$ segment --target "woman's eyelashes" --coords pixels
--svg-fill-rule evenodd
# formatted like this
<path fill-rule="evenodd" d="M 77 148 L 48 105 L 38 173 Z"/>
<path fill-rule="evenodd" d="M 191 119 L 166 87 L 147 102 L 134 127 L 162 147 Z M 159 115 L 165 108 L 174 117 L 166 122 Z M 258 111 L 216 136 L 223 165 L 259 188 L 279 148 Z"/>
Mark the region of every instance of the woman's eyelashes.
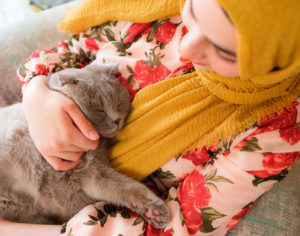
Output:
<path fill-rule="evenodd" d="M 218 56 L 220 58 L 227 62 L 232 63 L 236 63 L 237 61 L 235 57 L 228 55 L 225 53 L 221 51 L 216 48 L 215 49 L 216 53 Z"/>

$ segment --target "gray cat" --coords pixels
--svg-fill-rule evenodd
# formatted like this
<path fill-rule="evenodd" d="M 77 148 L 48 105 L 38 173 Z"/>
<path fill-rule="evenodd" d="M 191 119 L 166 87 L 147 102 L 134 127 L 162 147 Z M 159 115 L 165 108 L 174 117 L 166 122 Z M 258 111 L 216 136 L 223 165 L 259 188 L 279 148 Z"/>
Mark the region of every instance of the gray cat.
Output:
<path fill-rule="evenodd" d="M 108 156 L 108 151 L 111 140 L 117 136 L 123 125 L 129 111 L 130 103 L 128 91 L 119 81 L 116 76 L 117 65 L 90 65 L 82 69 L 67 69 L 51 74 L 48 80 L 48 88 L 58 91 L 73 99 L 93 125 L 101 137 L 96 150 L 86 152 L 83 157 L 85 161 L 73 169 L 66 171 L 55 171 L 44 159 L 35 147 L 29 134 L 28 127 L 21 103 L 0 109 L 0 195 L 0 217 L 17 222 L 34 223 L 61 223 L 68 220 L 86 205 L 102 201 L 126 207 L 140 214 L 147 221 L 155 227 L 160 228 L 165 227 L 169 217 L 167 208 L 164 202 L 142 184 L 116 171 L 109 165 Z"/>

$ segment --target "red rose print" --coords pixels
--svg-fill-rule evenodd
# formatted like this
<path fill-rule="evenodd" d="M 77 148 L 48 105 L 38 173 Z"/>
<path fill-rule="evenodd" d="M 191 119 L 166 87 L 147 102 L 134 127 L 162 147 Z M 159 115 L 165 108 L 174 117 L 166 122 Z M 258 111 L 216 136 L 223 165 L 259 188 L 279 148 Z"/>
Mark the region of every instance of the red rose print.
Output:
<path fill-rule="evenodd" d="M 259 171 L 247 171 L 247 173 L 251 174 L 260 178 L 267 178 L 271 176 L 279 174 L 282 171 L 271 171 L 265 170 L 261 170 Z"/>
<path fill-rule="evenodd" d="M 148 28 L 150 28 L 151 23 L 135 23 L 133 24 L 132 24 L 130 28 L 129 28 L 127 32 L 128 36 L 127 37 L 124 41 L 125 44 L 131 42 L 136 36 L 140 34 L 145 33 L 144 31 Z"/>
<path fill-rule="evenodd" d="M 274 171 L 280 171 L 288 167 L 297 161 L 300 157 L 300 153 L 298 152 L 292 152 L 290 153 L 268 153 L 263 156 L 263 160 L 262 163 L 265 170 Z"/>
<path fill-rule="evenodd" d="M 228 228 L 227 232 L 229 232 L 243 217 L 249 210 L 252 206 L 252 205 L 250 206 L 245 208 L 236 215 L 230 220 L 226 226 Z"/>
<path fill-rule="evenodd" d="M 56 53 L 56 52 L 48 50 L 39 50 L 35 51 L 34 53 L 32 53 L 30 57 L 26 59 L 26 62 L 29 62 L 31 59 L 40 57 L 40 54 L 43 52 L 52 53 Z"/>
<path fill-rule="evenodd" d="M 181 30 L 181 36 L 180 41 L 181 41 L 185 34 L 188 33 L 188 28 L 187 30 L 186 26 L 183 26 Z"/>
<path fill-rule="evenodd" d="M 152 225 L 148 224 L 147 225 L 147 229 L 144 235 L 145 236 L 173 236 L 173 233 L 171 229 L 167 230 L 163 232 L 159 229 L 154 228 Z"/>
<path fill-rule="evenodd" d="M 176 31 L 176 26 L 172 23 L 168 21 L 166 21 L 159 27 L 157 33 L 156 31 L 155 37 L 157 41 L 165 44 L 165 45 L 169 43 L 172 39 L 173 38 Z"/>
<path fill-rule="evenodd" d="M 49 73 L 49 68 L 44 65 L 38 64 L 35 65 L 36 75 L 48 75 Z"/>
<path fill-rule="evenodd" d="M 141 34 L 143 35 L 146 35 L 150 33 L 151 31 L 151 27 L 146 28 Z"/>
<path fill-rule="evenodd" d="M 234 148 L 235 150 L 239 150 L 239 151 L 243 149 L 243 147 L 247 144 L 245 140 L 243 140 L 237 144 Z"/>
<path fill-rule="evenodd" d="M 291 144 L 292 145 L 296 144 L 300 139 L 300 130 L 298 125 L 296 123 L 295 125 L 288 128 L 282 129 L 279 130 L 280 137 L 285 141 Z"/>
<path fill-rule="evenodd" d="M 180 182 L 183 182 L 185 179 L 189 174 L 190 173 L 185 173 L 183 174 L 178 178 L 174 181 L 178 183 Z"/>
<path fill-rule="evenodd" d="M 139 84 L 140 88 L 142 88 L 146 86 L 154 83 L 164 79 L 171 73 L 168 69 L 168 68 L 161 64 L 157 66 L 157 65 L 152 69 L 150 68 L 149 63 L 150 62 L 145 63 L 142 61 L 138 61 L 135 65 L 133 75 L 136 80 Z"/>
<path fill-rule="evenodd" d="M 190 70 L 188 69 L 194 68 L 193 64 L 191 63 L 187 64 L 181 66 L 177 68 L 172 72 L 171 77 L 172 77 L 179 71 Z"/>
<path fill-rule="evenodd" d="M 263 160 L 262 162 L 264 169 L 265 170 L 251 171 L 247 171 L 247 173 L 251 174 L 260 178 L 267 178 L 271 176 L 279 174 L 281 171 L 290 166 L 294 163 L 299 159 L 300 159 L 300 153 L 298 152 L 293 152 L 289 153 L 268 153 L 263 156 Z"/>
<path fill-rule="evenodd" d="M 129 83 L 128 83 L 127 79 L 121 76 L 121 74 L 118 75 L 120 76 L 118 76 L 122 85 L 126 87 L 130 95 L 130 100 L 132 101 L 136 94 L 137 93 L 136 90 L 134 90 L 132 85 Z"/>
<path fill-rule="evenodd" d="M 186 153 L 183 155 L 182 156 L 183 159 L 191 160 L 194 165 L 199 165 L 207 163 L 210 159 L 211 158 L 209 153 L 207 152 L 206 147 L 203 147 L 201 150 L 196 148 L 192 151 L 190 151 Z"/>
<path fill-rule="evenodd" d="M 216 152 L 218 149 L 218 143 L 216 143 L 212 145 L 207 149 L 210 150 L 212 152 Z"/>
<path fill-rule="evenodd" d="M 67 47 L 67 43 L 64 41 L 63 40 L 59 41 L 56 45 L 56 47 L 68 48 Z"/>
<path fill-rule="evenodd" d="M 296 123 L 297 116 L 298 112 L 296 107 L 298 104 L 298 102 L 294 101 L 291 105 L 289 109 L 284 109 L 280 114 L 276 114 L 272 117 L 268 119 L 263 119 L 261 120 L 259 128 L 255 131 L 255 134 L 259 133 L 266 132 L 278 129 L 284 129 L 293 125 Z"/>
<path fill-rule="evenodd" d="M 124 209 L 123 211 L 128 213 L 130 216 L 130 217 L 134 217 L 137 218 L 139 216 L 138 213 L 134 212 L 129 209 Z"/>
<path fill-rule="evenodd" d="M 188 230 L 190 234 L 194 234 L 198 232 L 203 222 L 201 218 L 201 209 L 199 208 L 207 207 L 212 196 L 208 187 L 205 186 L 205 177 L 200 173 L 200 169 L 195 169 L 193 172 L 186 176 L 185 180 L 183 182 L 180 186 L 178 192 L 178 199 L 185 221 Z"/>
<path fill-rule="evenodd" d="M 98 51 L 99 49 L 99 47 L 97 43 L 95 38 L 91 37 L 87 38 L 85 40 L 85 45 L 88 50 L 94 51 Z"/>

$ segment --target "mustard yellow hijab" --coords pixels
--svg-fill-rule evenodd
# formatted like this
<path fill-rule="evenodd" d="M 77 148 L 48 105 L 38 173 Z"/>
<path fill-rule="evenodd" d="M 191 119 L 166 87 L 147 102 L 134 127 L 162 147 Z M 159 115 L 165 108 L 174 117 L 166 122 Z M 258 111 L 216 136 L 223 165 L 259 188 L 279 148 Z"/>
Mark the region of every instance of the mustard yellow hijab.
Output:
<path fill-rule="evenodd" d="M 299 16 L 300 8 L 300 0 L 217 0 L 229 15 L 238 32 L 238 58 L 240 77 L 223 77 L 213 72 L 196 70 L 196 72 L 168 79 L 142 89 L 136 96 L 132 104 L 132 109 L 126 124 L 120 135 L 119 141 L 111 151 L 111 162 L 116 169 L 139 180 L 144 178 L 172 158 L 186 151 L 194 148 L 212 144 L 227 137 L 245 131 L 263 118 L 281 110 L 286 107 L 300 95 L 300 20 Z M 143 0 L 86 0 L 80 5 L 70 11 L 60 25 L 61 29 L 77 32 L 109 20 L 125 20 L 137 22 L 149 22 L 160 18 L 179 15 L 183 4 L 178 0 L 157 0 L 153 1 Z"/>

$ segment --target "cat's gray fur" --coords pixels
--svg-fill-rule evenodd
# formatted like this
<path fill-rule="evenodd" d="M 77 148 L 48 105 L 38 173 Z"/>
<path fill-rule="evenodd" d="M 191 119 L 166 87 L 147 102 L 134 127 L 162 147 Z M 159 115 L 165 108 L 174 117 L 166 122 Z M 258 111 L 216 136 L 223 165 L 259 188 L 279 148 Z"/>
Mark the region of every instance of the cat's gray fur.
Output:
<path fill-rule="evenodd" d="M 74 100 L 93 125 L 100 135 L 99 147 L 93 151 L 89 151 L 84 154 L 84 162 L 74 169 L 66 171 L 55 171 L 44 159 L 35 147 L 29 134 L 28 127 L 21 103 L 0 109 L 0 217 L 17 222 L 36 223 L 60 223 L 69 219 L 85 206 L 99 201 L 103 201 L 127 207 L 143 216 L 149 223 L 158 228 L 163 228 L 168 220 L 168 211 L 163 201 L 142 184 L 121 174 L 110 167 L 108 159 L 108 149 L 111 138 L 116 137 L 124 123 L 130 107 L 129 95 L 127 90 L 116 77 L 116 65 L 91 65 L 81 69 L 66 69 L 53 74 L 48 78 L 48 88 L 61 92 Z M 149 218 L 145 215 L 149 208 L 153 215 Z M 155 209 L 161 211 L 159 216 L 154 213 Z"/>

